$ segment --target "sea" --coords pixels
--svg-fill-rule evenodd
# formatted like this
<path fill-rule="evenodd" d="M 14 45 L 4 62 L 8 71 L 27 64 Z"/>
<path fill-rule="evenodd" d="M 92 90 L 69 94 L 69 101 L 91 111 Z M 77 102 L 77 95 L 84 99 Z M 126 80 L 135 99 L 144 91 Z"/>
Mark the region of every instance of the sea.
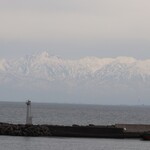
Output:
<path fill-rule="evenodd" d="M 143 106 L 145 105 L 137 106 L 127 106 L 119 105 L 121 106 L 98 105 L 90 105 L 68 104 L 62 104 L 40 103 L 36 103 L 32 102 L 32 108 L 33 124 L 42 124 L 65 125 L 71 125 L 75 124 L 82 125 L 87 125 L 91 124 L 98 125 L 111 125 L 119 123 L 128 123 L 135 124 L 133 123 L 142 124 L 150 124 L 150 106 Z M 139 139 L 118 139 L 84 138 L 49 137 L 27 137 L 5 136 L 0 136 L 0 150 L 150 150 L 150 142 Z M 26 115 L 26 106 L 25 102 L 0 102 L 0 122 L 12 123 L 23 124 L 25 123 Z"/>

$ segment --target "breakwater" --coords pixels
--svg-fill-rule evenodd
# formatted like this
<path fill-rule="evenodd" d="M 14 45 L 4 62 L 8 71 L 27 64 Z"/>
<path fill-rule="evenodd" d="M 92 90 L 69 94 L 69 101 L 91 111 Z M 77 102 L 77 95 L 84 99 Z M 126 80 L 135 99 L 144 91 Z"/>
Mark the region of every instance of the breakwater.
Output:
<path fill-rule="evenodd" d="M 67 137 L 87 137 L 106 138 L 141 138 L 144 132 L 150 131 L 150 126 L 148 125 L 136 125 L 120 124 L 108 126 L 101 126 L 90 125 L 84 126 L 74 125 L 70 126 L 54 125 L 32 125 L 16 124 L 0 123 L 0 135 L 20 136 L 47 136 L 52 137 L 50 136 Z M 138 130 L 141 129 L 140 131 Z"/>
<path fill-rule="evenodd" d="M 32 125 L 16 124 L 0 123 L 0 135 L 4 135 L 19 136 L 49 136 L 68 137 L 97 137 L 114 138 L 121 137 L 123 132 L 123 128 L 117 128 L 114 126 L 96 126 L 92 125 L 84 126 L 74 125 L 70 126 L 56 125 Z"/>
<path fill-rule="evenodd" d="M 0 123 L 0 135 L 4 135 L 19 136 L 51 136 L 51 133 L 48 127 L 44 125 L 30 125 L 16 124 Z"/>

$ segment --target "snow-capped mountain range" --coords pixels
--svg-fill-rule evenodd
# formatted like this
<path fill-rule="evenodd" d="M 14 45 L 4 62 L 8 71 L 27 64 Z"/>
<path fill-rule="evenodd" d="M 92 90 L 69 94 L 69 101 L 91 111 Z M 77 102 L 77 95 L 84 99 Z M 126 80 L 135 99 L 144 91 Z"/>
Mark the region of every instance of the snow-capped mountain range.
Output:
<path fill-rule="evenodd" d="M 49 55 L 46 51 L 41 53 L 23 57 L 13 60 L 0 59 L 0 86 L 4 87 L 24 89 L 26 88 L 32 90 L 32 88 L 42 89 L 54 93 L 59 91 L 61 93 L 68 93 L 72 96 L 77 94 L 82 95 L 85 91 L 85 95 L 89 95 L 96 99 L 101 97 L 103 95 L 107 96 L 116 93 L 116 95 L 120 94 L 124 94 L 132 93 L 132 98 L 137 90 L 137 93 L 145 91 L 144 94 L 145 96 L 148 91 L 149 94 L 150 82 L 150 60 L 138 60 L 134 58 L 130 57 L 105 58 L 91 57 L 87 57 L 76 60 L 63 59 L 59 57 Z"/>
<path fill-rule="evenodd" d="M 145 81 L 150 78 L 150 60 L 138 60 L 134 58 L 130 57 L 105 58 L 90 57 L 86 57 L 78 60 L 68 60 L 55 56 L 50 56 L 47 52 L 43 52 L 37 55 L 27 56 L 14 60 L 10 60 L 0 59 L 0 73 L 13 76 L 17 78 L 33 78 L 38 80 L 39 79 L 50 81 L 61 80 L 65 80 L 72 79 L 77 80 L 81 79 L 83 80 L 87 79 L 91 80 L 92 79 L 107 80 L 111 77 L 111 80 L 121 80 L 123 79 L 128 80 L 132 79 L 137 78 L 140 80 Z M 3 82 L 2 79 L 0 82 Z"/>

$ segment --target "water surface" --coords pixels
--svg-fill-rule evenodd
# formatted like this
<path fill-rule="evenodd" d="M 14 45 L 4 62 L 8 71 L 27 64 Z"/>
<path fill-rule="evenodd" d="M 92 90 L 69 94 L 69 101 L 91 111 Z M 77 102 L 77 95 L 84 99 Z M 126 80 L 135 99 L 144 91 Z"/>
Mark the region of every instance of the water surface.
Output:
<path fill-rule="evenodd" d="M 32 103 L 32 107 L 33 121 L 34 124 L 53 124 L 68 125 L 77 124 L 81 125 L 96 124 L 96 125 L 103 124 L 103 125 L 119 123 L 133 123 L 146 124 L 150 124 L 150 106 L 118 106 L 84 105 L 80 105 L 58 104 L 44 104 Z M 81 138 L 65 138 L 43 137 L 30 137 L 0 136 L 0 150 L 150 150 L 150 142 L 143 141 L 139 139 L 134 140 L 124 139 L 113 139 Z M 0 102 L 0 122 L 19 123 L 25 123 L 26 113 L 26 107 L 25 103 L 15 103 L 6 102 L 8 103 Z"/>

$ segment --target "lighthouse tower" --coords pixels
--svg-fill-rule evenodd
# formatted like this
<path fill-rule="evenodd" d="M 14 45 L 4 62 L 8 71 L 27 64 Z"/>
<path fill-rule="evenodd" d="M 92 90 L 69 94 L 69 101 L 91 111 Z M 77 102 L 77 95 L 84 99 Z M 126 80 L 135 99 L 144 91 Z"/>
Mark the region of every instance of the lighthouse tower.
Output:
<path fill-rule="evenodd" d="M 26 120 L 26 124 L 32 124 L 32 120 L 31 111 L 31 101 L 29 100 L 26 102 L 27 108 Z"/>

